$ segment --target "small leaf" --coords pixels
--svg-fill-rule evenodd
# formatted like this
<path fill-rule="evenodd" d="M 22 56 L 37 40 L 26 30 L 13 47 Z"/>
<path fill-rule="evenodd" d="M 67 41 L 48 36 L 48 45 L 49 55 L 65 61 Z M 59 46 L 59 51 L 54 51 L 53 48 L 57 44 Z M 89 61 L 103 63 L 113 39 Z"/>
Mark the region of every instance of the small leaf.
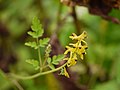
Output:
<path fill-rule="evenodd" d="M 49 65 L 51 62 L 51 58 L 48 58 L 47 61 Z"/>
<path fill-rule="evenodd" d="M 36 32 L 29 31 L 28 34 L 34 38 L 38 38 L 39 37 Z"/>
<path fill-rule="evenodd" d="M 57 55 L 53 56 L 52 60 L 52 64 L 57 65 L 59 64 L 59 60 L 60 61 L 65 57 L 63 56 L 65 55 L 61 54 L 57 56 L 55 56 Z"/>
<path fill-rule="evenodd" d="M 39 19 L 36 17 L 34 17 L 32 21 L 32 25 L 31 28 L 33 32 L 32 33 L 31 31 L 27 33 L 34 38 L 37 38 L 42 36 L 44 32 L 44 31 L 41 24 L 40 23 Z"/>
<path fill-rule="evenodd" d="M 64 71 L 63 67 L 60 71 L 60 74 L 58 75 L 64 75 Z"/>
<path fill-rule="evenodd" d="M 49 64 L 50 69 L 53 69 L 51 70 L 55 69 L 54 65 L 53 64 Z"/>
<path fill-rule="evenodd" d="M 40 69 L 39 68 L 39 62 L 36 60 L 32 59 L 28 59 L 27 61 L 26 59 L 26 62 L 32 65 L 35 69 L 36 70 Z"/>
<path fill-rule="evenodd" d="M 38 47 L 36 42 L 26 42 L 25 45 L 28 46 L 33 47 L 31 48 L 37 49 Z"/>
<path fill-rule="evenodd" d="M 43 38 L 45 39 L 40 39 L 39 42 L 41 47 L 45 47 L 45 45 L 47 45 L 50 39 L 48 38 Z"/>
<path fill-rule="evenodd" d="M 38 17 L 35 16 L 32 21 L 32 30 L 34 31 L 38 31 L 39 25 L 41 25 L 39 20 Z"/>

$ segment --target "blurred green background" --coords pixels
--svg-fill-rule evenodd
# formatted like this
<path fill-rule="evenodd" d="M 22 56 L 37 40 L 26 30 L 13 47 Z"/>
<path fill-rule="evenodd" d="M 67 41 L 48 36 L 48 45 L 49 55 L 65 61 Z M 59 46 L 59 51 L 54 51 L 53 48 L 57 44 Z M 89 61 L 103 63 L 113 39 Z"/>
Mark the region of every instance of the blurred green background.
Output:
<path fill-rule="evenodd" d="M 100 17 L 89 14 L 88 9 L 84 7 L 75 7 L 77 18 L 77 22 L 78 26 L 77 27 L 75 21 L 71 13 L 73 8 L 61 4 L 59 0 L 0 0 L 0 69 L 1 67 L 0 74 L 0 90 L 18 90 L 17 86 L 21 90 L 120 90 L 120 25 L 104 20 Z M 34 69 L 30 65 L 25 62 L 26 59 L 31 58 L 37 58 L 36 52 L 29 48 L 24 45 L 25 42 L 32 39 L 25 33 L 29 30 L 31 30 L 30 25 L 31 27 L 31 21 L 34 16 L 38 16 L 45 30 L 44 37 L 53 37 L 54 33 L 58 36 L 55 38 L 59 41 L 58 46 L 62 46 L 63 50 L 57 52 L 62 52 L 71 40 L 70 41 L 69 37 L 74 31 L 78 35 L 84 31 L 88 31 L 88 39 L 87 37 L 88 46 L 87 55 L 85 56 L 85 60 L 79 60 L 77 64 L 69 69 L 70 76 L 70 80 L 63 76 L 59 76 L 58 73 L 42 76 L 32 80 L 20 80 L 18 85 L 16 80 L 7 78 L 5 73 L 13 71 L 17 73 L 26 74 L 31 74 L 35 73 Z M 120 11 L 113 9 L 110 15 L 120 18 Z M 52 51 L 56 52 L 55 50 Z M 55 47 L 58 48 L 60 47 Z"/>

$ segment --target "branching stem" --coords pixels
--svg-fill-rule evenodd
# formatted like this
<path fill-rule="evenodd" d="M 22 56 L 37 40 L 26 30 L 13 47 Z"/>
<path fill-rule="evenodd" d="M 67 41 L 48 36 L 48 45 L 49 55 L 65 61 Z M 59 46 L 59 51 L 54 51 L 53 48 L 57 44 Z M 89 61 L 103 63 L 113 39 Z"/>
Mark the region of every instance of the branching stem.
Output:
<path fill-rule="evenodd" d="M 20 76 L 12 73 L 9 75 L 17 79 L 24 79 L 24 80 L 36 78 L 40 76 L 44 75 L 55 72 L 61 69 L 67 65 L 67 61 L 66 63 L 59 67 L 55 69 L 49 71 L 41 72 L 38 73 L 31 76 Z"/>
<path fill-rule="evenodd" d="M 38 56 L 39 60 L 40 72 L 42 72 L 42 62 L 40 50 L 40 47 L 38 47 Z M 39 45 L 39 39 L 37 37 L 37 45 Z"/>

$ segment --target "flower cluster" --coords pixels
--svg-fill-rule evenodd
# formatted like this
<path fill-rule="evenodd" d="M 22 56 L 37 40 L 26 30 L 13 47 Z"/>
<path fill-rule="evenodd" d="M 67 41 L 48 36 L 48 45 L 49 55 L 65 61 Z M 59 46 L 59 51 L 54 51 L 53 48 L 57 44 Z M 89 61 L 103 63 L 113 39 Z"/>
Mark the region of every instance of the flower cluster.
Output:
<path fill-rule="evenodd" d="M 70 43 L 69 46 L 66 46 L 67 50 L 63 53 L 66 55 L 70 55 L 68 57 L 63 60 L 67 60 L 67 67 L 68 67 L 72 66 L 76 64 L 79 57 L 83 60 L 84 56 L 83 58 L 84 54 L 86 54 L 86 49 L 88 48 L 87 44 L 84 39 L 87 37 L 87 33 L 84 31 L 81 35 L 77 36 L 74 32 L 72 35 L 73 36 L 68 37 L 75 41 L 75 43 Z M 64 71 L 65 69 L 64 74 L 65 76 L 69 77 L 69 75 L 66 70 L 65 68 Z"/>

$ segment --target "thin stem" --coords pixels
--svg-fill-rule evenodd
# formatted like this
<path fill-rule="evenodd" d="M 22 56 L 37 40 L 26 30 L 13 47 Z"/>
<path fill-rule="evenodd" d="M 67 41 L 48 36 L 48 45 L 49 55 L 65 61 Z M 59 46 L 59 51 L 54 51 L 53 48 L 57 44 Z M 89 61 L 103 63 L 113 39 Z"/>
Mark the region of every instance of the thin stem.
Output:
<path fill-rule="evenodd" d="M 22 86 L 19 84 L 17 80 L 11 80 L 17 87 L 19 90 L 24 90 Z"/>
<path fill-rule="evenodd" d="M 40 72 L 42 72 L 42 67 L 41 69 L 42 65 L 42 62 L 40 50 L 40 47 L 38 47 L 38 54 L 39 60 Z M 38 37 L 37 40 L 37 46 L 39 42 L 39 41 Z"/>
<path fill-rule="evenodd" d="M 46 67 L 46 65 L 45 65 L 47 61 L 46 57 L 43 63 L 43 67 L 42 68 Z M 48 65 L 47 64 L 47 66 L 48 66 Z"/>
<path fill-rule="evenodd" d="M 24 79 L 24 80 L 36 78 L 39 76 L 45 75 L 51 73 L 55 72 L 61 69 L 67 65 L 67 61 L 66 63 L 59 67 L 55 69 L 48 71 L 44 72 L 40 72 L 31 76 L 21 76 L 11 73 L 10 75 L 15 78 L 20 79 Z"/>
<path fill-rule="evenodd" d="M 72 7 L 72 16 L 74 20 L 75 27 L 77 31 L 77 33 L 81 33 L 81 28 L 80 23 L 78 19 L 77 14 L 75 8 L 76 7 Z"/>
<path fill-rule="evenodd" d="M 42 68 L 42 70 L 48 67 L 50 65 L 48 64 L 49 65 L 44 65 Z"/>
<path fill-rule="evenodd" d="M 47 60 L 49 56 L 45 56 L 47 55 L 45 54 L 44 63 L 43 61 L 43 66 L 42 69 L 46 64 Z M 46 52 L 46 51 L 45 50 L 45 52 Z"/>
<path fill-rule="evenodd" d="M 13 78 L 8 78 L 10 77 L 6 74 L 0 69 L 0 75 L 7 81 L 8 81 L 9 84 L 13 86 L 14 89 L 18 89 L 17 88 L 20 90 L 24 90 L 20 84 L 15 80 L 11 79 Z"/>

